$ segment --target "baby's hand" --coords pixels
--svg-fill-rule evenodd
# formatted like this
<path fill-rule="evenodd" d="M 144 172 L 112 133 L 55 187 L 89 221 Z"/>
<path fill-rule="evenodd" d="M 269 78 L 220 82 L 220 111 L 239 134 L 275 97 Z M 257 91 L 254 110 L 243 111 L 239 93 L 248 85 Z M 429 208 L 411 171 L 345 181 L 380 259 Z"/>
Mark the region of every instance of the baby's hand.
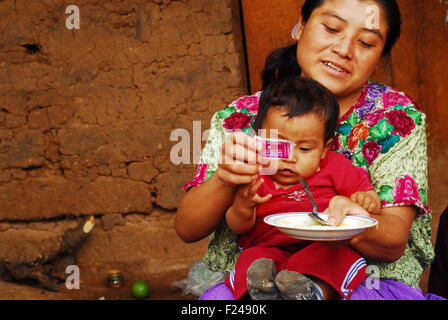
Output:
<path fill-rule="evenodd" d="M 352 194 L 350 198 L 361 206 L 367 211 L 371 214 L 380 214 L 381 206 L 381 201 L 378 195 L 375 191 L 371 190 L 370 191 L 364 192 L 356 192 Z"/>
<path fill-rule="evenodd" d="M 270 194 L 263 197 L 257 194 L 257 191 L 264 182 L 263 178 L 256 181 L 255 182 L 240 186 L 235 197 L 234 204 L 233 206 L 238 210 L 240 208 L 245 209 L 250 208 L 254 208 L 256 205 L 264 203 L 271 199 L 272 195 Z"/>
<path fill-rule="evenodd" d="M 226 212 L 226 221 L 229 228 L 237 234 L 243 234 L 248 232 L 254 227 L 256 220 L 256 211 L 255 209 L 256 205 L 266 202 L 271 199 L 272 195 L 270 194 L 262 197 L 257 194 L 257 190 L 265 181 L 261 179 L 252 183 L 240 186 L 235 196 L 234 203 Z"/>

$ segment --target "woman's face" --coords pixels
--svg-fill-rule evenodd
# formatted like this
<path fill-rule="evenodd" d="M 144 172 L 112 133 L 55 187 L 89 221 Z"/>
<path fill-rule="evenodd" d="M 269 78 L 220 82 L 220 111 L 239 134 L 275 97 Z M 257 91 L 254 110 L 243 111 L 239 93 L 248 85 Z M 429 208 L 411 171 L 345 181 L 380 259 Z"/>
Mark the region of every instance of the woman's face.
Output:
<path fill-rule="evenodd" d="M 373 73 L 383 51 L 387 36 L 388 26 L 381 6 L 373 0 L 325 0 L 321 6 L 315 9 L 307 22 L 301 21 L 294 35 L 298 43 L 297 56 L 299 64 L 302 69 L 302 76 L 314 79 L 326 87 L 340 99 L 353 97 L 354 101 L 358 98 L 364 85 Z"/>

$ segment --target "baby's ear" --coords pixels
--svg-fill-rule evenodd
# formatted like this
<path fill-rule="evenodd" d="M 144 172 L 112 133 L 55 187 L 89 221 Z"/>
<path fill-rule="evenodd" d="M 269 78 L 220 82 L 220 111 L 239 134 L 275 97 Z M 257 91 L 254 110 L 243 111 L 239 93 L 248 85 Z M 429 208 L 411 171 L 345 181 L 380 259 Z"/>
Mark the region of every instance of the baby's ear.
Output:
<path fill-rule="evenodd" d="M 325 143 L 321 158 L 321 160 L 325 158 L 329 149 L 330 149 L 332 144 L 333 144 L 334 139 L 332 138 L 330 139 Z"/>

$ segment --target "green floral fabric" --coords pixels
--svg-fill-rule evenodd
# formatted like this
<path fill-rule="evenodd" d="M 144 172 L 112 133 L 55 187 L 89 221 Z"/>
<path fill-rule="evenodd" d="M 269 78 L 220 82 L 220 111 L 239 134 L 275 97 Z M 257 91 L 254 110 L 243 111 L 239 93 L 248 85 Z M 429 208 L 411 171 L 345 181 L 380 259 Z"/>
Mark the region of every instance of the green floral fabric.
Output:
<path fill-rule="evenodd" d="M 363 168 L 381 199 L 383 207 L 414 205 L 418 208 L 418 213 L 413 223 L 405 253 L 400 259 L 392 263 L 384 263 L 367 259 L 367 263 L 379 266 L 381 278 L 396 280 L 417 288 L 421 274 L 432 262 L 434 255 L 430 240 L 432 215 L 427 205 L 427 164 L 425 115 L 408 96 L 385 85 L 368 81 L 358 102 L 340 119 L 334 144 L 331 150 L 342 153 L 358 167 Z M 209 138 L 202 152 L 196 176 L 185 185 L 185 189 L 199 185 L 216 171 L 221 147 L 227 134 L 236 130 L 249 131 L 257 114 L 260 92 L 253 95 L 242 97 L 212 116 Z M 231 272 L 240 252 L 238 245 L 238 236 L 229 229 L 224 220 L 211 236 L 204 262 L 212 271 Z"/>

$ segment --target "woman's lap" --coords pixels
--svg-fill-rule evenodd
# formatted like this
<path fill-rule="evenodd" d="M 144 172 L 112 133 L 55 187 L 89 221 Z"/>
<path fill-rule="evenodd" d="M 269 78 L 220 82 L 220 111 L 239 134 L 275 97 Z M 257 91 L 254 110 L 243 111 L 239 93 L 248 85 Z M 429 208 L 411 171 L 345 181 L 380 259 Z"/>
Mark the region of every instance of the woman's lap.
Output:
<path fill-rule="evenodd" d="M 423 294 L 421 290 L 412 288 L 406 284 L 391 280 L 380 280 L 376 286 L 369 285 L 364 281 L 353 293 L 350 300 L 447 300 L 434 294 Z M 202 294 L 199 300 L 235 300 L 231 291 L 224 283 L 219 283 Z"/>
<path fill-rule="evenodd" d="M 431 294 L 423 294 L 420 289 L 415 289 L 404 283 L 401 283 L 393 280 L 383 279 L 379 281 L 378 286 L 371 286 L 367 285 L 365 280 L 354 292 L 351 297 L 351 300 L 445 300 L 444 298 Z"/>
<path fill-rule="evenodd" d="M 224 282 L 221 282 L 204 292 L 199 298 L 199 300 L 235 300 L 232 291 L 228 288 Z"/>

